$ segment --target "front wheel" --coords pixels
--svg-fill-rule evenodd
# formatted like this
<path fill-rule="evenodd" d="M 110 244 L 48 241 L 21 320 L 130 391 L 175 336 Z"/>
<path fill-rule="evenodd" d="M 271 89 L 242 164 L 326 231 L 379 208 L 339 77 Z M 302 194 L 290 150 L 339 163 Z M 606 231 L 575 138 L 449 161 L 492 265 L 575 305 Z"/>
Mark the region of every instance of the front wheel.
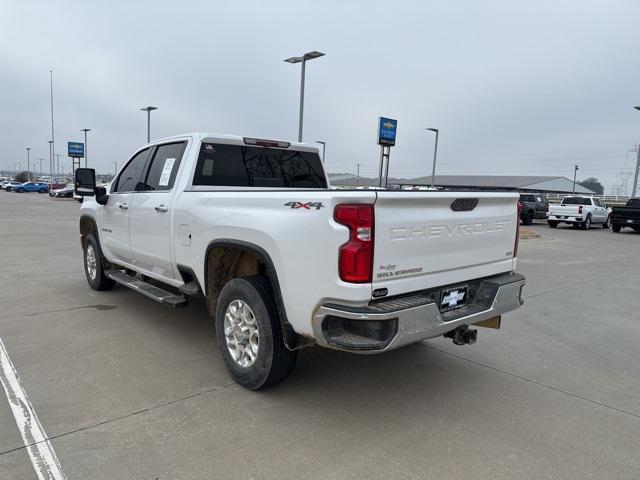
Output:
<path fill-rule="evenodd" d="M 85 239 L 83 247 L 84 253 L 84 267 L 85 273 L 89 286 L 93 289 L 99 291 L 110 290 L 114 287 L 115 282 L 104 274 L 100 251 L 96 240 L 93 234 L 88 234 Z"/>
<path fill-rule="evenodd" d="M 591 227 L 591 217 L 587 217 L 585 221 L 581 224 L 581 228 L 585 230 L 589 230 Z"/>
<path fill-rule="evenodd" d="M 619 233 L 621 230 L 621 225 L 617 224 L 612 224 L 611 227 L 612 231 L 616 233 Z"/>
<path fill-rule="evenodd" d="M 224 286 L 218 298 L 215 316 L 215 329 L 218 346 L 227 369 L 236 382 L 248 389 L 255 390 L 267 387 L 284 379 L 293 371 L 298 352 L 288 350 L 285 345 L 280 321 L 275 304 L 272 290 L 266 277 L 258 275 L 233 279 Z"/>
<path fill-rule="evenodd" d="M 558 222 L 556 221 L 549 221 L 547 222 L 549 226 L 549 227 L 553 228 L 557 228 L 558 224 Z"/>

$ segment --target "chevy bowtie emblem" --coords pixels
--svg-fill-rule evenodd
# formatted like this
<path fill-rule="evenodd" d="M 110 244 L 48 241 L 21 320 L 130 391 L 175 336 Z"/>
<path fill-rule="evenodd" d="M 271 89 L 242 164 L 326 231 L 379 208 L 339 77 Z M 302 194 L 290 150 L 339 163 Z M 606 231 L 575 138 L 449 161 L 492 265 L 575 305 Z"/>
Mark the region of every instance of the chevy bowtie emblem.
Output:
<path fill-rule="evenodd" d="M 384 128 L 389 129 L 394 129 L 395 127 L 395 125 L 393 123 L 389 122 L 385 122 L 383 125 Z"/>

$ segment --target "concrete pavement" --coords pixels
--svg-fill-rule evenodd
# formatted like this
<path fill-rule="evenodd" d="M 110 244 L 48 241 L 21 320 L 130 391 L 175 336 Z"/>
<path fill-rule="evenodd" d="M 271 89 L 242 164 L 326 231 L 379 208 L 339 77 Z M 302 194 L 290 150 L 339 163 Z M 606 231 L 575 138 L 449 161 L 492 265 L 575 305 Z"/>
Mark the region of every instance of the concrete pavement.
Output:
<path fill-rule="evenodd" d="M 292 377 L 265 392 L 248 392 L 231 381 L 222 364 L 204 305 L 193 301 L 187 309 L 172 310 L 120 287 L 108 293 L 89 290 L 84 277 L 77 224 L 78 204 L 37 194 L 21 195 L 0 191 L 0 335 L 68 478 L 151 479 L 301 478 L 576 479 L 637 479 L 640 475 L 640 348 L 640 255 L 640 234 L 594 230 L 550 229 L 543 223 L 526 227 L 542 236 L 520 242 L 519 271 L 527 276 L 526 305 L 504 318 L 501 331 L 480 329 L 476 346 L 455 347 L 449 340 L 436 339 L 379 356 L 357 356 L 314 348 L 303 351 Z M 0 479 L 37 478 L 4 396 L 0 394 Z"/>

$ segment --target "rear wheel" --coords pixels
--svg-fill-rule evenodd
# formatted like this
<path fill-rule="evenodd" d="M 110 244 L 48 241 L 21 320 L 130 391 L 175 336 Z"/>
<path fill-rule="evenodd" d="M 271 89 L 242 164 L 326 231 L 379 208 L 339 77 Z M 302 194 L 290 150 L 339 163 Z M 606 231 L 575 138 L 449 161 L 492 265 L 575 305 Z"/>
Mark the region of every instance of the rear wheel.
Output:
<path fill-rule="evenodd" d="M 621 225 L 617 224 L 612 224 L 611 228 L 613 232 L 618 233 L 621 231 Z"/>
<path fill-rule="evenodd" d="M 104 273 L 102 262 L 102 258 L 98 244 L 93 234 L 88 234 L 85 239 L 83 247 L 84 253 L 84 268 L 86 277 L 89 284 L 92 289 L 100 291 L 108 290 L 112 289 L 115 284 L 113 280 L 107 277 Z"/>
<path fill-rule="evenodd" d="M 39 193 L 43 194 L 47 192 L 48 191 L 44 188 L 40 188 L 42 189 L 39 189 Z"/>
<path fill-rule="evenodd" d="M 530 210 L 524 214 L 522 221 L 523 225 L 531 225 L 533 222 L 534 216 L 534 212 L 531 210 Z"/>
<path fill-rule="evenodd" d="M 22 188 L 20 188 L 15 191 L 18 193 L 24 193 L 25 190 Z"/>
<path fill-rule="evenodd" d="M 591 227 L 591 217 L 587 217 L 585 221 L 581 224 L 581 228 L 585 230 L 589 230 Z"/>
<path fill-rule="evenodd" d="M 266 277 L 258 275 L 233 279 L 226 284 L 219 295 L 215 315 L 215 329 L 218 346 L 228 371 L 236 382 L 248 389 L 256 390 L 270 386 L 286 378 L 293 370 L 297 357 L 297 352 L 288 350 L 285 346 L 281 325 L 270 284 Z"/>
<path fill-rule="evenodd" d="M 556 221 L 547 221 L 548 225 L 552 228 L 557 228 L 558 224 L 558 222 Z"/>

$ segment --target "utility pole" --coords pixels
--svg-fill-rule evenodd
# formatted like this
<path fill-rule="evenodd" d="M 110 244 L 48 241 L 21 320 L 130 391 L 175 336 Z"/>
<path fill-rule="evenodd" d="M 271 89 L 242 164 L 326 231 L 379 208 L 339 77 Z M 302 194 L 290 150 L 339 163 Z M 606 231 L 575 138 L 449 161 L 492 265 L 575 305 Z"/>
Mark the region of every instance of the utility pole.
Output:
<path fill-rule="evenodd" d="M 115 176 L 116 174 L 117 176 L 117 168 L 118 162 L 116 161 L 112 161 L 112 162 L 114 165 L 114 178 Z"/>
<path fill-rule="evenodd" d="M 579 170 L 579 166 L 578 165 L 574 165 L 574 171 L 573 186 L 572 193 L 575 194 L 575 190 L 576 180 L 577 171 Z"/>
<path fill-rule="evenodd" d="M 55 154 L 56 160 L 56 171 L 58 176 L 62 175 L 61 174 L 60 169 L 60 162 L 59 157 L 60 159 L 60 154 Z M 86 149 L 86 145 L 85 148 Z M 84 151 L 86 152 L 86 150 Z"/>
<path fill-rule="evenodd" d="M 359 186 L 360 176 L 360 168 L 361 164 L 359 163 L 355 165 L 357 166 L 357 177 L 356 181 L 358 187 Z"/>
<path fill-rule="evenodd" d="M 39 158 L 40 168 L 40 176 L 42 176 L 43 172 L 42 162 L 46 159 L 42 158 Z"/>

